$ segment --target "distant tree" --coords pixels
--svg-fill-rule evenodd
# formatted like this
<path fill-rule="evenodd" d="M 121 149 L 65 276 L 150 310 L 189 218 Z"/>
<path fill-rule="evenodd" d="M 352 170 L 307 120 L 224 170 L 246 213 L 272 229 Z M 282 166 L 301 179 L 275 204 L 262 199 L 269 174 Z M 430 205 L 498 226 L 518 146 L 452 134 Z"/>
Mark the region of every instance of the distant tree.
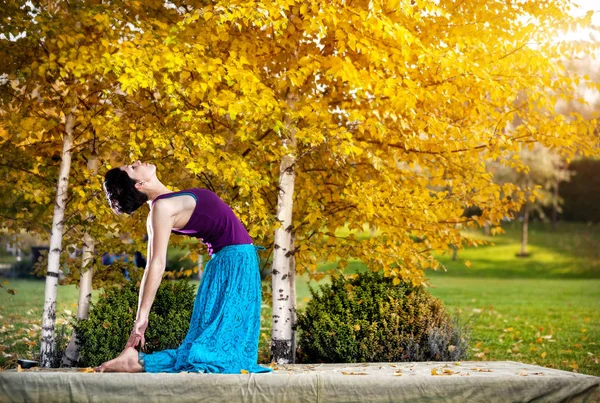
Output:
<path fill-rule="evenodd" d="M 513 195 L 525 201 L 520 210 L 520 217 L 522 221 L 521 250 L 517 256 L 524 257 L 529 255 L 527 251 L 528 237 L 528 226 L 531 213 L 535 211 L 544 219 L 543 206 L 559 205 L 558 196 L 554 191 L 557 182 L 569 180 L 570 175 L 559 154 L 540 144 L 536 143 L 531 146 L 522 149 L 517 157 L 523 162 L 524 168 L 511 168 L 497 162 L 488 162 L 488 169 L 493 175 L 494 181 L 499 184 L 513 183 L 517 185 L 519 190 Z"/>

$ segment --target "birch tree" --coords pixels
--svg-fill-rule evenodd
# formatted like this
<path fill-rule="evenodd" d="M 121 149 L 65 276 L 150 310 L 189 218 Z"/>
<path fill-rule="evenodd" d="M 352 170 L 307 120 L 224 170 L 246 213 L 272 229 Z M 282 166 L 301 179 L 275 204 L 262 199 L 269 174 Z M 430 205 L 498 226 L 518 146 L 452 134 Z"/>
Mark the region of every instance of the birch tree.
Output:
<path fill-rule="evenodd" d="M 84 231 L 83 240 L 83 246 L 81 264 L 81 273 L 79 287 L 79 295 L 78 302 L 77 319 L 82 320 L 87 319 L 89 313 L 92 295 L 92 288 L 93 269 L 92 264 L 94 252 L 95 241 L 88 231 Z M 61 366 L 70 367 L 76 366 L 79 360 L 79 349 L 77 343 L 77 335 L 74 329 L 72 335 L 61 362 Z M 96 150 L 92 148 L 92 154 L 88 164 L 88 169 L 93 176 L 97 173 L 98 165 L 98 159 Z M 90 219 L 91 213 L 88 213 L 86 219 Z"/>
<path fill-rule="evenodd" d="M 62 248 L 63 221 L 67 196 L 69 173 L 71 165 L 71 149 L 73 145 L 73 129 L 75 122 L 73 115 L 69 113 L 65 117 L 65 125 L 63 145 L 61 156 L 61 162 L 58 181 L 56 189 L 56 197 L 54 209 L 48 258 L 48 267 L 46 275 L 46 281 L 44 305 L 42 324 L 41 363 L 41 367 L 50 367 L 53 360 L 54 338 L 54 329 L 56 317 L 56 309 L 57 289 L 60 266 L 60 256 Z"/>
<path fill-rule="evenodd" d="M 272 336 L 271 345 L 272 353 L 279 363 L 295 363 L 295 352 L 293 348 L 293 330 L 296 305 L 294 289 L 295 266 L 292 266 L 294 252 L 294 245 L 292 241 L 292 234 L 293 230 L 292 217 L 295 173 L 294 171 L 295 159 L 292 155 L 285 155 L 280 166 L 277 206 L 277 219 L 280 224 L 275 230 L 274 241 L 274 255 L 272 269 L 273 308 L 272 313 Z"/>

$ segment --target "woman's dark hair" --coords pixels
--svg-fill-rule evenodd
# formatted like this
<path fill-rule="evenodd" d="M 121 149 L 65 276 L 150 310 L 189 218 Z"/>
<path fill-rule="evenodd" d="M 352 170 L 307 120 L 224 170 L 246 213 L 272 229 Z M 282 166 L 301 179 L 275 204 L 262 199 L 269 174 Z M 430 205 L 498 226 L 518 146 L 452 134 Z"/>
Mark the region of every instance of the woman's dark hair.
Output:
<path fill-rule="evenodd" d="M 148 201 L 148 196 L 135 188 L 136 181 L 129 177 L 127 173 L 119 168 L 113 168 L 105 174 L 104 188 L 108 202 L 112 210 L 119 214 L 124 213 L 131 214 L 141 206 Z"/>

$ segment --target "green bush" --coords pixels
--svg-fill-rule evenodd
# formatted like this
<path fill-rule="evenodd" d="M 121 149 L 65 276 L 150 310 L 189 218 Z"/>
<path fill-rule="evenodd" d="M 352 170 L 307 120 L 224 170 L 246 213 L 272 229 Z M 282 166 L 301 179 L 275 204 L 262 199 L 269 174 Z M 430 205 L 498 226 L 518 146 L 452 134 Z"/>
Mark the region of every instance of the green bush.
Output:
<path fill-rule="evenodd" d="M 21 259 L 23 260 L 14 262 L 11 268 L 11 274 L 16 278 L 38 279 L 40 278 L 34 274 L 34 263 L 29 259 Z"/>
<path fill-rule="evenodd" d="M 304 312 L 298 314 L 297 327 L 299 331 L 299 359 L 303 362 L 384 362 L 420 361 L 453 361 L 465 358 L 468 344 L 468 328 L 460 326 L 448 316 L 440 300 L 431 296 L 423 287 L 415 287 L 402 281 L 398 286 L 394 286 L 391 279 L 380 274 L 366 272 L 350 280 L 340 277 L 333 277 L 331 285 L 320 286 L 320 293 L 311 288 L 312 299 Z"/>
<path fill-rule="evenodd" d="M 79 365 L 85 367 L 98 365 L 119 355 L 122 351 L 133 327 L 137 307 L 139 290 L 133 282 L 129 282 L 121 288 L 115 287 L 106 292 L 91 309 L 88 319 L 74 322 L 74 328 L 77 333 L 80 350 L 80 358 Z M 151 352 L 166 349 L 177 348 L 183 340 L 188 330 L 195 297 L 195 286 L 185 281 L 176 282 L 171 281 L 162 283 L 159 288 L 149 316 L 149 324 L 145 334 L 145 352 Z"/>
<path fill-rule="evenodd" d="M 178 250 L 172 249 L 169 253 L 167 257 L 166 271 L 179 271 L 192 270 L 197 267 L 197 263 L 188 258 L 183 258 L 186 252 L 182 250 Z"/>

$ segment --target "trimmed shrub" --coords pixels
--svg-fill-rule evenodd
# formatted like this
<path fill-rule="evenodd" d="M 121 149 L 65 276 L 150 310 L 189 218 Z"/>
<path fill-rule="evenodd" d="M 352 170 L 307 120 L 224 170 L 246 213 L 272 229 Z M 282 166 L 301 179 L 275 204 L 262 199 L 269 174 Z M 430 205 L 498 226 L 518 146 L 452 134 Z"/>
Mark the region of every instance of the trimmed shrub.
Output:
<path fill-rule="evenodd" d="M 14 262 L 11 268 L 11 275 L 17 278 L 40 279 L 34 273 L 34 266 L 33 262 L 29 259 L 21 259 L 23 260 Z"/>
<path fill-rule="evenodd" d="M 106 361 L 117 357 L 122 351 L 132 330 L 137 309 L 139 288 L 131 282 L 121 287 L 115 287 L 108 290 L 91 309 L 88 319 L 74 322 L 74 328 L 77 333 L 80 350 L 80 358 L 79 365 L 85 367 L 99 365 Z M 195 289 L 194 285 L 184 281 L 163 281 L 158 290 L 149 317 L 149 324 L 145 333 L 145 351 L 149 352 L 177 348 L 183 340 L 188 330 L 195 297 Z"/>
<path fill-rule="evenodd" d="M 468 328 L 462 328 L 448 316 L 440 300 L 431 296 L 423 287 L 415 287 L 405 281 L 394 287 L 392 278 L 385 278 L 382 274 L 366 272 L 350 280 L 342 277 L 333 277 L 331 285 L 320 286 L 320 293 L 311 288 L 312 299 L 304 312 L 298 314 L 297 327 L 299 331 L 299 359 L 304 362 L 391 362 L 414 361 L 453 361 L 465 358 L 468 344 Z"/>

